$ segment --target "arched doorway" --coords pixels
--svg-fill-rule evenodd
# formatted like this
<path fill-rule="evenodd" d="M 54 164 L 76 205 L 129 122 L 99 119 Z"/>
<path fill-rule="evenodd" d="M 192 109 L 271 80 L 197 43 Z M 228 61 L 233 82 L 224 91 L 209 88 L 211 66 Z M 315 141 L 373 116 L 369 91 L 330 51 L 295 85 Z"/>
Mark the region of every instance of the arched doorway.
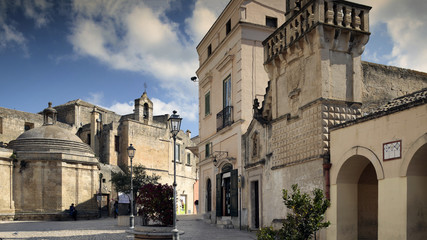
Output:
<path fill-rule="evenodd" d="M 216 175 L 216 216 L 238 216 L 238 170 L 233 168 L 233 166 L 229 163 L 225 163 L 221 168 L 221 173 Z"/>
<path fill-rule="evenodd" d="M 427 144 L 424 144 L 416 151 L 411 160 L 408 167 L 407 176 L 407 239 L 424 239 L 427 235 L 427 163 Z"/>
<path fill-rule="evenodd" d="M 208 178 L 206 184 L 206 204 L 205 208 L 206 212 L 210 212 L 212 209 L 212 186 L 210 178 Z"/>
<path fill-rule="evenodd" d="M 337 235 L 344 239 L 360 239 L 373 240 L 378 238 L 378 180 L 374 165 L 365 157 L 358 154 L 347 159 L 342 166 L 338 173 L 337 180 Z"/>

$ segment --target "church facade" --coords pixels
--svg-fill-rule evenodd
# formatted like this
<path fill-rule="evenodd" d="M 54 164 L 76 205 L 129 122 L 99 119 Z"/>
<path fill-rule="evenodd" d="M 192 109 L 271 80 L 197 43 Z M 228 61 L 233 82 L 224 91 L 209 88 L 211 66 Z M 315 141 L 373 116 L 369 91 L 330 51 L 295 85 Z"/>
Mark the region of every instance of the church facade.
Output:
<path fill-rule="evenodd" d="M 127 148 L 131 143 L 136 149 L 136 154 L 133 160 L 133 166 L 143 164 L 148 175 L 155 174 L 161 177 L 159 183 L 173 185 L 173 170 L 174 148 L 177 148 L 177 196 L 179 200 L 179 214 L 194 214 L 196 209 L 194 202 L 197 197 L 193 190 L 197 186 L 196 165 L 198 158 L 189 150 L 196 145 L 191 138 L 191 133 L 180 131 L 177 137 L 177 143 L 174 147 L 168 124 L 169 114 L 154 116 L 152 103 L 145 92 L 140 98 L 135 99 L 135 106 L 134 113 L 122 116 L 101 107 L 79 100 L 71 101 L 61 105 L 53 107 L 58 120 L 55 126 L 73 136 L 91 152 L 96 162 L 91 160 L 95 168 L 90 170 L 91 174 L 83 178 L 81 184 L 62 183 L 66 187 L 82 186 L 90 181 L 92 187 L 90 191 L 78 189 L 75 195 L 80 197 L 86 194 L 89 200 L 94 202 L 96 215 L 100 203 L 104 215 L 111 210 L 111 204 L 119 197 L 110 181 L 112 172 L 117 172 L 130 167 L 130 160 L 127 154 Z M 30 154 L 19 153 L 21 146 L 30 146 L 26 143 L 14 144 L 23 136 L 44 126 L 43 115 L 22 112 L 10 109 L 0 108 L 0 140 L 2 148 L 0 159 L 5 170 L 1 176 L 10 183 L 9 188 L 2 188 L 4 201 L 4 206 L 0 207 L 2 214 L 8 212 L 8 219 L 19 219 L 18 209 L 22 209 L 20 203 L 27 201 L 24 195 L 17 194 L 19 184 L 25 184 L 28 179 L 21 179 L 19 170 L 20 162 L 27 162 L 39 155 L 38 153 Z M 60 177 L 51 176 L 49 181 L 52 186 L 48 188 L 53 193 L 59 191 L 64 193 L 66 189 L 57 189 L 53 187 L 58 185 L 56 181 L 62 181 Z M 71 203 L 62 202 L 55 205 L 58 211 L 65 211 Z M 41 207 L 28 206 L 26 208 L 34 208 L 40 217 L 48 211 Z M 34 191 L 45 185 L 36 181 L 33 186 Z M 84 209 L 82 201 L 74 200 L 77 208 Z M 52 168 L 46 165 L 34 164 L 47 171 Z M 42 175 L 43 171 L 30 168 L 38 174 Z M 84 157 L 77 157 L 76 162 L 81 162 Z M 56 144 L 59 140 L 53 139 L 52 144 Z M 84 176 L 80 169 L 78 176 Z M 47 201 L 43 203 L 51 206 Z M 35 196 L 38 201 L 42 199 Z M 74 198 L 68 198 L 70 202 Z"/>

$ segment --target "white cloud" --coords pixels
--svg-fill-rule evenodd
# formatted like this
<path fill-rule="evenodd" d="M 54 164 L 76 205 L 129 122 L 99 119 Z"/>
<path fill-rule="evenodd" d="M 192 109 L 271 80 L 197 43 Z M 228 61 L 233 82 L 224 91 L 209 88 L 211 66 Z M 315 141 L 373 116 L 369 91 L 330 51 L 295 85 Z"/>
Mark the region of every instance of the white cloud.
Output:
<path fill-rule="evenodd" d="M 53 5 L 50 1 L 45 0 L 23 1 L 14 1 L 0 0 L 0 49 L 5 48 L 15 47 L 19 47 L 23 52 L 25 57 L 29 57 L 29 52 L 27 44 L 28 41 L 25 36 L 23 32 L 19 30 L 14 22 L 8 18 L 8 14 L 12 12 L 18 11 L 22 11 L 22 12 L 26 18 L 33 20 L 36 27 L 39 28 L 46 26 L 49 22 L 49 13 L 52 9 Z"/>
<path fill-rule="evenodd" d="M 137 72 L 154 77 L 155 85 L 160 87 L 163 95 L 175 100 L 173 103 L 153 98 L 154 114 L 159 115 L 169 113 L 176 110 L 189 121 L 197 121 L 198 113 L 197 85 L 190 81 L 198 66 L 198 58 L 195 48 L 203 36 L 209 29 L 226 5 L 229 0 L 220 0 L 216 1 L 202 0 L 196 1 L 194 11 L 184 22 L 187 36 L 181 32 L 179 24 L 168 19 L 164 12 L 172 7 L 171 1 L 107 1 L 97 0 L 91 1 L 75 0 L 73 6 L 74 15 L 73 24 L 69 40 L 77 54 L 84 57 L 92 57 L 114 69 Z M 133 103 L 115 103 L 108 108 L 120 114 L 133 109 Z M 126 109 L 122 113 L 121 109 Z"/>
<path fill-rule="evenodd" d="M 0 27 L 0 50 L 3 48 L 8 48 L 12 47 L 17 46 L 23 51 L 25 56 L 27 57 L 29 56 L 28 52 L 27 41 L 23 34 L 15 29 L 13 26 L 9 26 L 5 24 L 1 24 Z"/>
<path fill-rule="evenodd" d="M 33 1 L 22 1 L 23 10 L 26 17 L 31 19 L 35 21 L 35 26 L 39 28 L 45 26 L 49 23 L 49 12 L 53 6 L 54 5 L 50 2 L 45 0 L 37 0 Z"/>
<path fill-rule="evenodd" d="M 84 100 L 86 101 L 95 105 L 101 106 L 100 105 L 102 104 L 104 96 L 104 93 L 102 92 L 95 92 L 97 93 L 90 92 L 89 94 L 90 96 Z"/>
<path fill-rule="evenodd" d="M 386 59 L 390 59 L 386 64 L 423 71 L 427 73 L 427 44 L 425 40 L 427 36 L 427 5 L 424 0 L 409 0 L 405 1 L 397 0 L 379 0 L 375 1 L 361 0 L 356 1 L 373 7 L 370 13 L 371 32 L 382 24 L 386 24 L 388 34 L 393 44 L 393 48 L 391 52 L 386 54 Z"/>
<path fill-rule="evenodd" d="M 195 4 L 195 8 L 191 17 L 186 19 L 185 22 L 189 27 L 187 30 L 187 34 L 191 36 L 195 44 L 198 44 L 202 39 L 216 20 L 225 7 L 229 0 L 218 0 L 214 1 L 206 0 L 197 0 Z"/>
<path fill-rule="evenodd" d="M 114 112 L 120 115 L 125 115 L 133 113 L 134 107 L 134 103 L 131 101 L 127 103 L 123 103 L 115 102 L 114 104 L 106 108 Z"/>

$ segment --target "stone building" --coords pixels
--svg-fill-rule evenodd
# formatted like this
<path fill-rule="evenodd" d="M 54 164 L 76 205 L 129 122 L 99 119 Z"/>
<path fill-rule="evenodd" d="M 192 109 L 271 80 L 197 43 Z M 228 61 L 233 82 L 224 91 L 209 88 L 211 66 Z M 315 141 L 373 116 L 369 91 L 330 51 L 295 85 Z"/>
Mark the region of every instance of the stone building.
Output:
<path fill-rule="evenodd" d="M 93 149 L 100 162 L 107 165 L 125 167 L 130 167 L 130 161 L 126 150 L 131 143 L 136 149 L 136 154 L 133 160 L 133 165 L 142 164 L 149 175 L 155 174 L 161 177 L 160 182 L 171 185 L 173 181 L 173 143 L 168 124 L 169 114 L 153 116 L 153 104 L 145 91 L 140 98 L 135 99 L 134 113 L 126 115 L 120 115 L 108 110 L 81 100 L 75 100 L 55 107 L 58 112 L 58 119 L 73 126 L 78 126 L 77 135 Z M 184 213 L 194 213 L 193 187 L 196 181 L 196 163 L 199 159 L 188 149 L 196 145 L 192 142 L 190 131 L 180 131 L 177 137 L 177 196 L 185 202 Z M 105 203 L 116 197 L 107 192 L 102 187 Z M 106 179 L 105 184 L 110 190 L 109 179 Z M 108 173 L 103 175 L 108 177 Z"/>
<path fill-rule="evenodd" d="M 197 47 L 199 58 L 199 68 L 197 72 L 199 79 L 199 134 L 200 138 L 199 151 L 201 160 L 199 164 L 200 174 L 200 209 L 205 218 L 224 227 L 239 226 L 238 176 L 242 173 L 243 168 L 241 158 L 241 136 L 246 130 L 252 115 L 251 105 L 252 99 L 259 95 L 262 95 L 268 79 L 262 65 L 263 59 L 263 52 L 262 41 L 276 29 L 278 25 L 284 22 L 284 14 L 285 4 L 283 0 L 265 1 L 250 1 L 236 0 L 229 3 Z"/>
<path fill-rule="evenodd" d="M 223 69 L 227 54 L 220 53 L 221 58 L 214 56 L 209 60 L 203 56 L 202 46 L 207 46 L 210 32 L 220 27 L 221 20 L 227 12 L 238 12 L 241 2 L 232 0 L 197 48 L 201 61 L 198 73 L 199 78 L 200 130 L 201 143 L 198 148 L 201 153 L 200 169 L 201 173 L 200 196 L 207 203 L 214 203 L 211 208 L 201 208 L 203 213 L 216 212 L 221 211 L 225 205 L 220 197 L 227 192 L 225 172 L 229 171 L 231 162 L 233 169 L 237 168 L 235 186 L 242 187 L 236 192 L 231 191 L 231 199 L 238 196 L 237 218 L 230 218 L 235 228 L 239 225 L 256 229 L 263 226 L 271 226 L 280 227 L 287 210 L 282 200 L 281 189 L 290 189 L 292 184 L 298 183 L 305 192 L 321 187 L 330 198 L 330 173 L 331 169 L 330 142 L 330 127 L 362 117 L 381 105 L 392 99 L 415 91 L 427 87 L 427 74 L 419 72 L 361 61 L 361 55 L 369 37 L 369 15 L 370 7 L 349 2 L 320 0 L 306 1 L 282 1 L 286 3 L 284 24 L 263 40 L 264 54 L 263 64 L 252 61 L 255 67 L 264 66 L 268 76 L 264 91 L 261 96 L 252 94 L 251 78 L 237 78 L 237 82 L 231 85 L 238 91 L 231 91 L 231 99 L 241 106 L 231 109 L 234 116 L 244 112 L 253 113 L 253 117 L 235 118 L 230 125 L 220 129 L 215 132 L 209 124 L 209 115 L 204 116 L 207 102 L 220 104 L 225 99 L 224 94 L 215 94 L 205 95 L 206 86 L 212 86 L 212 91 L 227 92 L 226 75 L 218 74 L 218 70 Z M 238 133 L 242 136 L 241 140 L 231 138 L 228 134 L 238 123 L 240 127 Z M 234 67 L 249 60 L 255 60 L 249 55 L 239 54 L 240 60 L 230 66 Z M 221 158 L 220 153 L 225 152 L 232 157 Z M 238 74 L 247 75 L 249 70 L 242 69 Z M 255 11 L 259 18 L 265 16 L 263 12 Z M 215 143 L 220 143 L 221 137 L 225 143 L 215 148 Z M 254 102 L 244 102 L 249 96 Z M 221 224 L 221 218 L 211 218 Z M 326 237 L 326 232 L 322 232 L 322 238 Z M 231 149 L 238 154 L 231 155 Z M 245 5 L 253 2 L 246 0 Z M 206 154 L 206 149 L 213 153 Z"/>
<path fill-rule="evenodd" d="M 7 191 L 11 193 L 3 196 L 12 199 L 8 203 L 14 203 L 9 213 L 1 213 L 13 215 L 7 217 L 17 220 L 31 219 L 36 220 L 58 220 L 70 217 L 64 212 L 73 203 L 77 206 L 80 217 L 95 217 L 99 213 L 95 197 L 99 167 L 99 163 L 90 147 L 69 130 L 56 126 L 56 110 L 50 106 L 43 111 L 44 122 L 42 126 L 34 128 L 23 133 L 15 140 L 9 142 L 8 147 L 13 150 L 14 156 L 11 161 L 10 170 L 2 172 L 3 177 L 7 178 L 11 188 Z"/>
<path fill-rule="evenodd" d="M 101 107 L 79 100 L 71 101 L 53 108 L 56 112 L 58 121 L 56 127 L 67 131 L 86 146 L 97 157 L 96 164 L 100 169 L 93 177 L 94 185 L 91 197 L 102 195 L 102 210 L 106 213 L 111 208 L 110 203 L 118 197 L 110 181 L 112 172 L 117 172 L 124 168 L 130 167 L 130 160 L 127 154 L 127 148 L 131 143 L 137 150 L 133 162 L 134 166 L 138 164 L 144 165 L 148 175 L 155 174 L 161 177 L 160 182 L 171 185 L 173 181 L 173 145 L 168 124 L 169 114 L 153 116 L 153 104 L 145 92 L 140 98 L 136 99 L 134 113 L 122 116 Z M 177 195 L 180 200 L 180 214 L 194 213 L 194 195 L 194 188 L 197 180 L 196 175 L 196 163 L 198 159 L 189 149 L 195 145 L 192 141 L 190 132 L 181 131 L 177 137 L 177 157 L 178 161 L 177 168 Z M 18 155 L 16 146 L 30 146 L 25 143 L 19 145 L 15 142 L 22 142 L 21 138 L 27 136 L 34 129 L 43 128 L 43 116 L 39 114 L 26 113 L 10 109 L 0 108 L 0 139 L 3 147 L 13 148 L 16 156 L 21 156 L 25 153 Z M 0 166 L 9 169 L 11 161 L 9 152 L 5 150 L 0 157 L 4 164 Z M 21 195 L 14 195 L 15 199 L 12 199 L 14 209 L 18 212 L 18 202 L 22 200 Z M 10 179 L 14 185 L 20 184 L 11 174 Z M 29 159 L 37 156 L 32 153 L 25 155 Z M 40 165 L 42 169 L 48 168 Z"/>
<path fill-rule="evenodd" d="M 330 174 L 331 188 L 331 206 L 328 212 L 328 218 L 332 224 L 327 230 L 328 239 L 425 239 L 427 235 L 427 216 L 423 213 L 427 211 L 427 118 L 427 88 L 393 100 L 382 106 L 378 110 L 360 118 L 332 127 L 330 131 L 330 157 L 332 166 Z"/>

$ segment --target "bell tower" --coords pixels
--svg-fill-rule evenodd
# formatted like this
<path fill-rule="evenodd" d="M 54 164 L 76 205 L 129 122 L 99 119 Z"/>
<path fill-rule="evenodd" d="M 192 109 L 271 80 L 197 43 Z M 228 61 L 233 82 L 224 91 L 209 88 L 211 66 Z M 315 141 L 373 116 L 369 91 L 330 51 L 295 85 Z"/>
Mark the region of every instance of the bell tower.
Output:
<path fill-rule="evenodd" d="M 134 108 L 135 120 L 138 121 L 143 122 L 147 124 L 151 124 L 153 119 L 153 105 L 152 101 L 148 98 L 147 94 L 145 91 L 139 99 L 135 99 L 135 110 Z"/>

